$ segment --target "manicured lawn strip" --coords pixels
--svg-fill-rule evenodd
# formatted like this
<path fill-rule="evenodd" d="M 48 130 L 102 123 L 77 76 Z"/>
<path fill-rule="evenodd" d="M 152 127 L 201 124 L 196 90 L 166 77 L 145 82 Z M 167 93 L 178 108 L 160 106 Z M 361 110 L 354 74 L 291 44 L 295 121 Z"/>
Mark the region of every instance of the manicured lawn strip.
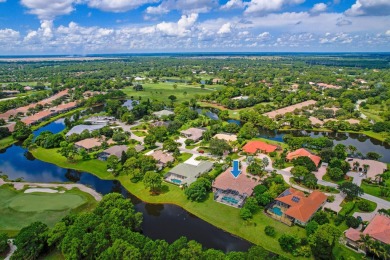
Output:
<path fill-rule="evenodd" d="M 380 196 L 380 186 L 366 183 L 364 182 L 362 182 L 361 187 L 363 189 L 365 193 L 381 198 L 385 200 L 390 201 L 390 197 L 386 197 Z"/>
<path fill-rule="evenodd" d="M 305 230 L 297 226 L 289 227 L 268 217 L 261 212 L 255 214 L 253 219 L 250 224 L 244 221 L 240 218 L 238 209 L 215 202 L 211 194 L 205 202 L 199 203 L 190 202 L 186 198 L 183 191 L 177 186 L 169 183 L 164 183 L 168 192 L 155 196 L 151 195 L 142 182 L 132 183 L 128 176 L 120 176 L 116 178 L 106 171 L 106 163 L 96 160 L 90 160 L 77 163 L 68 163 L 65 158 L 55 152 L 55 149 L 48 149 L 38 148 L 31 151 L 34 156 L 40 160 L 55 164 L 61 167 L 74 169 L 89 172 L 97 176 L 102 179 L 118 179 L 125 188 L 137 197 L 146 202 L 151 203 L 165 203 L 178 205 L 193 214 L 221 229 L 241 237 L 270 251 L 276 252 L 289 258 L 294 258 L 291 254 L 287 254 L 281 250 L 277 238 L 285 233 L 293 234 L 301 237 L 305 237 Z M 274 239 L 264 234 L 264 227 L 270 225 L 276 229 L 277 235 Z"/>

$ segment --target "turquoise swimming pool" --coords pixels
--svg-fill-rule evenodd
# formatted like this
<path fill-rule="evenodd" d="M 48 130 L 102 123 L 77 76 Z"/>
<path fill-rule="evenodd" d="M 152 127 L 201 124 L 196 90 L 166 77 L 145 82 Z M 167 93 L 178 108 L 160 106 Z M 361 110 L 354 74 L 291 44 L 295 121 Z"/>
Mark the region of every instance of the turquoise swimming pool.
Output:
<path fill-rule="evenodd" d="M 224 201 L 228 202 L 232 204 L 238 204 L 239 201 L 233 198 L 229 197 L 226 197 L 226 196 L 222 198 L 222 201 Z"/>
<path fill-rule="evenodd" d="M 283 213 L 280 208 L 275 206 L 276 207 L 274 207 L 270 210 L 275 214 L 279 216 L 282 216 Z"/>
<path fill-rule="evenodd" d="M 180 184 L 183 182 L 181 180 L 177 179 L 171 179 L 171 182 L 176 184 Z"/>

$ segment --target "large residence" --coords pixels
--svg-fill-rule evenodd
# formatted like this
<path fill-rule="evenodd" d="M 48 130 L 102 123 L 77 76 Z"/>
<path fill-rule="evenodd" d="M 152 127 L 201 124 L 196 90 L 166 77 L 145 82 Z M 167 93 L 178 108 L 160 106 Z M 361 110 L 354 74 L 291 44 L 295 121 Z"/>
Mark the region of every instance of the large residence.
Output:
<path fill-rule="evenodd" d="M 227 141 L 228 142 L 232 142 L 237 141 L 237 135 L 233 134 L 220 133 L 215 135 L 214 135 L 213 139 L 214 138 Z"/>
<path fill-rule="evenodd" d="M 293 188 L 289 188 L 279 195 L 270 206 L 267 210 L 270 216 L 286 224 L 291 225 L 295 223 L 302 225 L 306 225 L 311 219 L 316 212 L 325 204 L 327 197 L 325 194 L 319 191 L 313 191 L 310 195 L 306 197 L 302 191 L 297 190 Z"/>
<path fill-rule="evenodd" d="M 66 137 L 68 137 L 73 134 L 80 134 L 84 131 L 87 130 L 88 132 L 92 132 L 92 131 L 100 129 L 104 127 L 104 125 L 78 125 L 76 126 L 75 126 L 66 133 Z"/>
<path fill-rule="evenodd" d="M 99 139 L 95 138 L 88 138 L 77 142 L 74 144 L 77 149 L 84 149 L 88 151 L 92 151 L 92 150 L 101 146 L 102 144 L 102 143 Z"/>
<path fill-rule="evenodd" d="M 214 180 L 212 185 L 214 196 L 215 201 L 231 206 L 235 207 L 240 208 L 244 205 L 246 198 L 252 195 L 254 188 L 259 184 L 257 179 L 252 178 L 247 176 L 245 167 L 241 168 L 242 172 L 236 179 L 231 172 L 232 168 L 230 166 L 226 171 L 222 173 Z"/>
<path fill-rule="evenodd" d="M 182 135 L 188 139 L 189 139 L 195 142 L 199 141 L 202 138 L 203 134 L 205 131 L 204 129 L 196 128 L 189 128 L 189 129 L 181 131 L 181 135 Z"/>
<path fill-rule="evenodd" d="M 115 121 L 115 117 L 107 116 L 97 116 L 95 117 L 91 117 L 85 120 L 84 122 L 89 124 L 96 125 L 108 125 Z"/>
<path fill-rule="evenodd" d="M 162 151 L 163 150 L 156 150 L 156 151 L 151 154 L 150 154 L 157 162 L 157 166 L 160 170 L 168 164 L 168 163 L 173 162 L 174 162 L 175 158 L 171 155 Z"/>
<path fill-rule="evenodd" d="M 286 159 L 290 161 L 299 157 L 305 156 L 311 159 L 316 166 L 317 167 L 319 166 L 321 159 L 320 157 L 312 153 L 306 149 L 305 148 L 301 148 L 287 154 Z"/>
<path fill-rule="evenodd" d="M 378 215 L 377 213 L 362 233 L 358 230 L 351 228 L 345 231 L 345 235 L 347 243 L 346 244 L 354 249 L 358 249 L 360 244 L 361 236 L 367 235 L 373 239 L 382 243 L 390 245 L 390 218 L 384 215 Z"/>
<path fill-rule="evenodd" d="M 318 102 L 314 100 L 309 100 L 297 104 L 282 108 L 269 112 L 262 114 L 266 116 L 267 116 L 272 119 L 273 119 L 280 115 L 284 115 L 287 113 L 291 113 L 295 111 L 297 109 L 302 109 L 309 106 L 314 105 Z"/>
<path fill-rule="evenodd" d="M 167 110 L 160 110 L 162 111 L 153 112 L 152 114 L 157 117 L 160 118 L 164 116 L 167 116 L 174 115 L 174 112 Z"/>
<path fill-rule="evenodd" d="M 176 166 L 167 173 L 164 178 L 168 182 L 170 182 L 174 184 L 180 185 L 184 184 L 189 185 L 194 182 L 195 182 L 198 177 L 203 174 L 208 172 L 212 169 L 213 165 L 213 163 L 208 161 L 193 161 L 190 163 L 182 163 Z"/>
<path fill-rule="evenodd" d="M 348 158 L 345 160 L 349 163 L 352 170 L 358 172 L 362 172 L 366 174 L 367 178 L 375 179 L 376 175 L 384 173 L 387 169 L 387 164 L 378 161 L 365 159 L 352 158 Z"/>
<path fill-rule="evenodd" d="M 112 155 L 116 156 L 117 158 L 121 158 L 122 154 L 127 152 L 128 148 L 126 145 L 115 145 L 105 150 L 98 155 L 98 159 L 101 160 L 105 161 Z"/>
<path fill-rule="evenodd" d="M 249 141 L 248 143 L 243 146 L 242 150 L 247 153 L 250 154 L 254 154 L 258 152 L 264 153 L 268 153 L 276 151 L 278 148 L 278 146 L 270 144 L 260 141 Z"/>

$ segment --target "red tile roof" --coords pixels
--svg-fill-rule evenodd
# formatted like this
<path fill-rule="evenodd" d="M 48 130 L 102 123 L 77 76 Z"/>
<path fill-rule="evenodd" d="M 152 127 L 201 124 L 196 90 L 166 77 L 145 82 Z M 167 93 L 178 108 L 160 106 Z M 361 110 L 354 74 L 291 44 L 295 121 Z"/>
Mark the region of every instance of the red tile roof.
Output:
<path fill-rule="evenodd" d="M 378 214 L 374 217 L 366 228 L 363 232 L 363 234 L 367 235 L 386 244 L 390 244 L 390 218 L 386 216 Z"/>
<path fill-rule="evenodd" d="M 312 216 L 321 206 L 326 200 L 327 196 L 323 193 L 319 191 L 314 191 L 307 197 L 305 197 L 304 193 L 293 188 L 289 188 L 288 194 L 282 197 L 275 198 L 275 200 L 282 202 L 290 206 L 284 213 L 287 215 L 292 217 L 304 223 L 306 223 Z"/>
<path fill-rule="evenodd" d="M 303 148 L 301 148 L 297 150 L 292 152 L 288 153 L 286 157 L 288 161 L 289 160 L 292 160 L 299 157 L 304 156 L 308 157 L 313 161 L 316 166 L 318 166 L 321 160 L 322 159 L 318 156 L 313 154 L 307 150 Z"/>
<path fill-rule="evenodd" d="M 349 228 L 349 229 L 345 231 L 345 234 L 346 238 L 350 239 L 351 240 L 356 242 L 356 241 L 360 240 L 360 233 L 361 235 L 360 231 L 357 230 L 352 228 Z"/>
<path fill-rule="evenodd" d="M 255 153 L 258 151 L 264 152 L 268 153 L 273 152 L 278 148 L 276 145 L 267 144 L 267 143 L 260 141 L 249 141 L 248 143 L 243 146 L 243 151 L 247 153 Z"/>
<path fill-rule="evenodd" d="M 253 192 L 254 187 L 258 185 L 259 183 L 255 180 L 246 176 L 246 168 L 242 167 L 242 173 L 236 178 L 235 179 L 231 173 L 232 168 L 230 166 L 228 169 L 217 177 L 213 183 L 213 188 L 215 188 L 223 190 L 228 190 L 228 189 L 237 191 L 241 194 L 247 194 L 249 197 Z"/>

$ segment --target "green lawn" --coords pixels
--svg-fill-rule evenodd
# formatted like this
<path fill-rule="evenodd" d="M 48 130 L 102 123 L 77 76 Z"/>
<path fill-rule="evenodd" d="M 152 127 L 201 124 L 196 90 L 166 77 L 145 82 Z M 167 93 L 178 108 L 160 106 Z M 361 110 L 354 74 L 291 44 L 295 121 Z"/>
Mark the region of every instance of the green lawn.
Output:
<path fill-rule="evenodd" d="M 91 210 L 96 206 L 96 202 L 92 196 L 77 189 L 73 189 L 64 193 L 56 193 L 52 194 L 46 193 L 32 193 L 26 194 L 21 191 L 17 191 L 12 187 L 6 185 L 1 187 L 0 188 L 0 232 L 5 232 L 10 235 L 14 235 L 22 228 L 35 221 L 40 221 L 50 226 L 52 226 L 65 216 L 72 212 L 78 212 L 84 210 Z"/>
<path fill-rule="evenodd" d="M 133 184 L 127 176 L 120 176 L 116 178 L 106 171 L 106 162 L 95 160 L 84 161 L 77 163 L 70 163 L 53 149 L 48 150 L 40 148 L 31 151 L 35 158 L 51 163 L 53 163 L 61 167 L 69 168 L 92 173 L 102 179 L 118 179 L 126 189 L 142 200 L 149 203 L 165 203 L 178 205 L 191 213 L 212 224 L 226 231 L 250 241 L 255 244 L 262 246 L 266 249 L 283 255 L 289 258 L 293 258 L 292 255 L 281 251 L 279 244 L 277 240 L 282 234 L 287 233 L 294 234 L 300 237 L 305 237 L 305 230 L 299 227 L 289 227 L 268 217 L 262 212 L 257 213 L 250 223 L 244 221 L 240 218 L 238 209 L 215 202 L 211 194 L 205 202 L 199 203 L 191 202 L 187 200 L 183 192 L 178 186 L 164 182 L 164 193 L 157 196 L 150 194 L 141 181 Z M 269 237 L 264 234 L 264 228 L 268 225 L 274 226 L 277 232 L 277 236 L 273 238 Z M 192 154 L 182 154 L 183 160 L 188 159 Z"/>
<path fill-rule="evenodd" d="M 136 130 L 131 132 L 133 133 L 133 134 L 139 137 L 143 137 L 147 135 L 147 132 L 145 131 L 140 131 Z"/>
<path fill-rule="evenodd" d="M 142 182 L 134 183 L 126 176 L 114 177 L 106 171 L 106 163 L 96 160 L 92 160 L 71 164 L 68 163 L 65 158 L 58 154 L 53 149 L 49 150 L 38 148 L 32 151 L 33 155 L 38 159 L 64 167 L 92 173 L 102 179 L 118 179 L 125 188 L 140 199 L 148 203 L 161 203 L 174 204 L 183 208 L 189 212 L 221 229 L 261 246 L 270 251 L 275 252 L 291 259 L 305 259 L 294 257 L 288 253 L 282 251 L 278 242 L 278 238 L 283 234 L 293 234 L 298 237 L 305 238 L 307 233 L 304 229 L 297 226 L 290 227 L 268 217 L 261 211 L 255 214 L 252 220 L 249 222 L 242 220 L 239 215 L 240 210 L 226 205 L 215 202 L 211 193 L 205 202 L 199 203 L 191 202 L 187 200 L 183 192 L 178 186 L 168 183 L 164 183 L 164 192 L 157 196 L 150 194 L 144 186 Z M 352 251 L 343 247 L 342 245 L 336 245 L 334 253 L 338 260 L 342 256 L 350 256 L 354 257 L 359 256 Z M 273 226 L 277 232 L 275 237 L 265 236 L 264 229 L 267 225 Z M 189 158 L 192 154 L 182 154 L 183 161 Z"/>
<path fill-rule="evenodd" d="M 369 184 L 364 182 L 362 182 L 361 187 L 364 191 L 366 193 L 374 196 L 379 197 L 385 200 L 390 201 L 390 197 L 384 197 L 380 196 L 380 186 L 376 185 Z"/>
<path fill-rule="evenodd" d="M 173 87 L 174 83 L 164 83 L 161 82 L 157 83 L 148 83 L 142 84 L 144 88 L 144 91 L 136 91 L 129 87 L 121 90 L 126 93 L 128 97 L 134 97 L 136 100 L 139 97 L 168 102 L 171 101 L 167 98 L 171 95 L 176 96 L 178 102 L 188 101 L 192 98 L 197 94 L 206 94 L 224 87 L 219 85 L 208 86 L 204 89 L 201 89 L 200 85 L 188 85 L 181 83 L 177 83 L 177 87 L 176 89 Z"/>

